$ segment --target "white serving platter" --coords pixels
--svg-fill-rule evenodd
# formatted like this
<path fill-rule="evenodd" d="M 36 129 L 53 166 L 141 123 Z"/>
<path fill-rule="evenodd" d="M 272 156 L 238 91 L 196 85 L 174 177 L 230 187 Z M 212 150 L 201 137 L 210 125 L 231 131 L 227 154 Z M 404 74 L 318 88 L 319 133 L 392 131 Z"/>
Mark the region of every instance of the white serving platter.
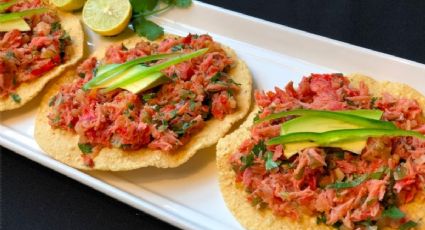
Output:
<path fill-rule="evenodd" d="M 199 2 L 195 2 L 189 10 L 173 10 L 154 20 L 159 23 L 170 33 L 185 35 L 189 33 L 209 33 L 216 40 L 233 48 L 248 65 L 254 77 L 255 86 L 259 89 L 271 89 L 275 86 L 283 86 L 290 80 L 296 82 L 304 75 L 323 72 L 340 72 L 347 73 L 360 72 L 378 79 L 402 82 L 409 84 L 421 92 L 425 94 L 425 85 L 417 83 L 425 77 L 425 65 L 304 32 Z M 227 209 L 220 195 L 215 164 L 214 148 L 203 150 L 185 164 L 175 169 L 164 169 L 148 168 L 124 172 L 87 172 L 74 169 L 54 160 L 42 152 L 33 139 L 34 119 L 40 96 L 22 109 L 0 113 L 0 144 L 28 158 L 145 212 L 157 217 L 178 227 L 186 229 L 243 229 Z M 105 45 L 105 41 L 87 29 L 87 40 L 91 50 L 95 47 Z"/>

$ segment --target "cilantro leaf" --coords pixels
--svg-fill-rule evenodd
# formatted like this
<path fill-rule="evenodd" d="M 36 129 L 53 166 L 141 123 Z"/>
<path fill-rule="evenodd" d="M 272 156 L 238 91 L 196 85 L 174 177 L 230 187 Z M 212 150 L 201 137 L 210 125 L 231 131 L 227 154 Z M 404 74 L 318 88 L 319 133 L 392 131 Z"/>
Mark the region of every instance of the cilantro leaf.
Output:
<path fill-rule="evenodd" d="M 187 8 L 191 6 L 192 2 L 192 0 L 175 0 L 175 5 L 180 8 Z"/>
<path fill-rule="evenodd" d="M 152 41 L 155 40 L 160 37 L 164 34 L 164 29 L 155 23 L 142 17 L 138 17 L 138 18 L 133 19 L 132 24 L 135 31 L 139 36 L 143 36 Z"/>
<path fill-rule="evenodd" d="M 248 153 L 250 154 L 241 157 L 240 159 L 243 165 L 241 169 L 242 170 L 244 170 L 249 167 L 253 165 L 254 159 L 254 155 L 252 153 Z"/>
<path fill-rule="evenodd" d="M 176 45 L 172 47 L 172 51 L 175 52 L 179 51 L 183 49 L 183 44 L 180 44 Z"/>
<path fill-rule="evenodd" d="M 144 94 L 143 93 L 142 98 L 145 102 L 155 97 L 157 95 L 154 93 L 146 93 L 148 94 Z"/>
<path fill-rule="evenodd" d="M 61 25 L 60 22 L 56 21 L 58 22 L 55 22 L 51 23 L 51 31 L 53 32 L 57 31 L 61 29 Z"/>
<path fill-rule="evenodd" d="M 78 146 L 82 153 L 87 154 L 92 153 L 92 148 L 93 148 L 91 144 L 85 143 L 79 143 Z"/>
<path fill-rule="evenodd" d="M 281 162 L 277 161 L 273 161 L 273 152 L 267 152 L 266 154 L 265 163 L 265 167 L 267 171 L 268 171 L 275 168 L 279 167 L 279 163 Z"/>
<path fill-rule="evenodd" d="M 210 78 L 210 81 L 213 83 L 215 83 L 219 81 L 221 76 L 221 72 L 217 72 L 214 76 Z"/>
<path fill-rule="evenodd" d="M 399 227 L 399 230 L 408 230 L 413 228 L 417 226 L 417 223 L 413 221 L 409 221 L 403 224 Z"/>
<path fill-rule="evenodd" d="M 18 94 L 14 93 L 13 93 L 9 95 L 11 96 L 11 97 L 14 102 L 19 103 L 21 102 L 21 98 Z"/>
<path fill-rule="evenodd" d="M 393 219 L 400 219 L 404 217 L 405 217 L 405 215 L 400 209 L 395 206 L 391 206 L 391 207 L 385 210 L 384 210 L 382 215 L 383 217 L 387 217 Z"/>
<path fill-rule="evenodd" d="M 359 185 L 365 181 L 369 178 L 369 176 L 368 174 L 364 174 L 359 177 L 355 179 L 350 181 L 338 182 L 337 182 L 333 184 L 328 185 L 328 188 L 337 189 L 342 189 L 355 187 Z"/>
<path fill-rule="evenodd" d="M 133 12 L 140 13 L 151 11 L 156 8 L 156 7 L 158 4 L 158 0 L 130 0 L 130 2 L 132 6 Z"/>
<path fill-rule="evenodd" d="M 252 152 L 255 156 L 259 156 L 260 153 L 264 153 L 266 150 L 266 146 L 263 140 L 260 140 L 253 148 L 251 151 L 252 151 Z"/>
<path fill-rule="evenodd" d="M 327 220 L 326 216 L 323 214 L 319 215 L 318 215 L 316 220 L 316 224 L 322 224 L 320 223 L 326 224 Z"/>
<path fill-rule="evenodd" d="M 175 127 L 173 130 L 174 132 L 180 136 L 183 136 L 187 131 L 195 122 L 194 121 L 190 121 L 188 122 L 182 122 L 184 123 L 180 126 L 182 127 Z"/>

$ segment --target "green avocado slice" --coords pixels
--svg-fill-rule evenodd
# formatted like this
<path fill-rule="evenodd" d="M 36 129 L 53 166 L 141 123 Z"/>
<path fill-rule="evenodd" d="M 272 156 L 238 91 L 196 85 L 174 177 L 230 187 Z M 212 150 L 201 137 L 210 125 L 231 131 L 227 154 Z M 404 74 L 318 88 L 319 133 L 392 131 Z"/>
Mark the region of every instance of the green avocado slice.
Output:
<path fill-rule="evenodd" d="M 372 119 L 350 114 L 332 111 L 318 110 L 295 109 L 297 110 L 293 110 L 285 111 L 273 114 L 261 119 L 258 119 L 255 123 L 281 118 L 289 116 L 318 116 L 332 119 L 342 121 L 348 123 L 354 124 L 364 128 L 389 129 L 394 129 L 396 128 L 394 124 L 390 122 Z"/>
<path fill-rule="evenodd" d="M 352 129 L 334 130 L 320 133 L 310 132 L 301 132 L 288 134 L 273 138 L 266 142 L 267 145 L 283 144 L 297 142 L 305 142 L 305 141 L 317 143 L 320 146 L 328 146 L 333 143 L 349 140 L 356 140 L 367 137 L 395 136 L 409 136 L 416 137 L 421 139 L 425 139 L 425 136 L 418 132 L 398 129 L 374 129 L 365 128 L 361 129 Z"/>
<path fill-rule="evenodd" d="M 327 117 L 315 115 L 308 115 L 295 118 L 283 123 L 281 129 L 281 135 L 297 132 L 324 132 L 333 130 L 346 129 L 352 129 L 365 128 L 364 126 L 349 122 L 338 119 L 335 119 L 330 116 Z M 381 110 L 348 110 L 346 111 L 338 111 L 337 113 L 352 115 L 356 116 L 375 120 L 379 120 L 383 113 Z"/>

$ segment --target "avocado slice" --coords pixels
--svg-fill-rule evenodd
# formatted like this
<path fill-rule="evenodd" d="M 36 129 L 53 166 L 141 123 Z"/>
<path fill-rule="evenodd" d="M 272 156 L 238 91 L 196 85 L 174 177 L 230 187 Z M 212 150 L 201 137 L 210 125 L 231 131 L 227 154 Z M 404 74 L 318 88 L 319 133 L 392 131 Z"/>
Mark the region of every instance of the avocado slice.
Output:
<path fill-rule="evenodd" d="M 1 22 L 0 25 L 0 32 L 7 32 L 16 29 L 20 31 L 30 31 L 31 29 L 30 27 L 23 18 L 19 18 L 11 21 Z"/>
<path fill-rule="evenodd" d="M 394 129 L 396 128 L 394 124 L 390 122 L 386 121 L 376 120 L 352 114 L 348 114 L 347 112 L 343 112 L 319 110 L 295 109 L 295 110 L 284 111 L 278 113 L 272 114 L 264 118 L 256 120 L 255 123 L 258 123 L 271 120 L 285 117 L 290 116 L 318 116 L 353 124 L 360 126 L 364 128 L 388 129 Z"/>
<path fill-rule="evenodd" d="M 345 129 L 351 129 L 364 128 L 364 126 L 357 124 L 337 119 L 335 119 L 330 116 L 308 115 L 292 119 L 282 124 L 281 135 L 297 132 L 322 132 L 334 130 Z M 337 113 L 347 114 L 349 115 L 372 119 L 375 120 L 379 120 L 383 113 L 381 110 L 349 110 L 345 111 L 338 111 Z"/>
<path fill-rule="evenodd" d="M 170 79 L 162 74 L 161 72 L 157 72 L 149 75 L 140 79 L 140 80 L 133 82 L 132 83 L 121 87 L 122 88 L 127 90 L 135 94 L 155 87 L 166 83 L 170 81 Z"/>
<path fill-rule="evenodd" d="M 11 0 L 11 1 L 0 3 L 0 13 L 2 13 L 8 9 L 10 7 L 18 2 L 18 0 Z"/>
<path fill-rule="evenodd" d="M 284 144 L 286 148 L 289 143 L 295 144 L 306 143 L 311 143 L 316 144 L 313 146 L 332 147 L 339 147 L 345 149 L 350 146 L 343 146 L 349 142 L 355 142 L 359 141 L 359 143 L 354 146 L 358 147 L 360 141 L 366 138 L 370 137 L 393 136 L 411 136 L 416 137 L 421 139 L 425 139 L 425 136 L 418 132 L 399 129 L 374 129 L 362 128 L 360 129 L 348 129 L 334 130 L 320 133 L 310 132 L 300 132 L 292 133 L 273 138 L 269 140 L 266 144 L 271 145 L 280 144 Z M 296 153 L 287 152 L 285 147 L 285 157 L 290 157 Z M 302 148 L 306 148 L 306 144 L 303 144 Z"/>
<path fill-rule="evenodd" d="M 127 90 L 135 94 L 153 88 L 157 86 L 165 83 L 171 80 L 165 76 L 161 72 L 157 72 L 147 75 L 140 75 L 140 72 L 148 68 L 142 65 L 136 65 L 122 72 L 115 75 L 111 78 L 99 85 L 92 88 L 106 88 L 115 83 L 119 81 L 123 77 L 135 77 L 139 76 L 141 78 L 127 85 L 123 85 L 121 88 Z M 97 74 L 101 74 L 107 72 L 115 67 L 120 64 L 108 64 L 110 65 L 105 65 L 98 68 Z"/>
<path fill-rule="evenodd" d="M 288 121 L 282 124 L 281 135 L 299 132 L 324 132 L 333 130 L 348 129 L 355 129 L 362 128 L 361 126 L 334 119 L 328 117 L 314 116 L 302 116 Z M 350 151 L 359 155 L 367 143 L 367 137 L 358 140 L 342 141 L 343 142 L 332 143 L 329 147 L 335 147 Z M 298 142 L 294 143 L 289 143 L 285 144 L 285 156 L 289 157 L 306 148 L 316 147 L 320 146 L 316 143 L 312 142 Z M 380 119 L 383 113 L 381 110 L 349 110 L 345 111 L 337 111 L 335 112 L 358 116 L 376 120 Z"/>

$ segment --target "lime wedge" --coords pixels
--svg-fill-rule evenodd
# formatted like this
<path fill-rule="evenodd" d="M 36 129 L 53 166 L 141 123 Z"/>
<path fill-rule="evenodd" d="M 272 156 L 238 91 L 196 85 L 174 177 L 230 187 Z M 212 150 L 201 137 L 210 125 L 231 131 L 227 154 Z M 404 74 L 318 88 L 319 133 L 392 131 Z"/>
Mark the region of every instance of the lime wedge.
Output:
<path fill-rule="evenodd" d="M 128 0 L 117 0 L 113 1 L 109 0 L 88 0 L 84 6 L 82 15 L 84 23 L 91 29 L 99 34 L 107 36 L 112 36 L 117 34 L 124 30 L 127 26 L 131 17 L 131 11 L 132 11 L 130 3 Z"/>
<path fill-rule="evenodd" d="M 51 3 L 55 6 L 61 10 L 66 11 L 70 11 L 77 10 L 83 7 L 84 4 L 86 0 L 50 0 Z"/>

